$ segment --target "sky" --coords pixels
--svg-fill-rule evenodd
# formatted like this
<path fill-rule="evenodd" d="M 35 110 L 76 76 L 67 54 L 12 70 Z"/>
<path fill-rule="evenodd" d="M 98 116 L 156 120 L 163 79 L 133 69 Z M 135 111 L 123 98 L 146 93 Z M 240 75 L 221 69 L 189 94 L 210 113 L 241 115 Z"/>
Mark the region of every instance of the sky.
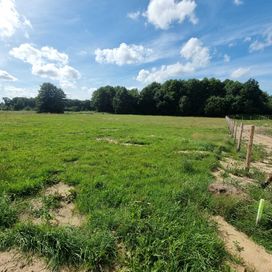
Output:
<path fill-rule="evenodd" d="M 260 84 L 262 90 L 272 95 L 272 1 L 267 0 L 128 0 L 14 0 L 0 0 L 0 97 L 9 97 L 22 96 L 31 97 L 36 96 L 42 82 L 50 82 L 62 88 L 69 98 L 90 99 L 94 90 L 104 85 L 122 86 L 141 89 L 153 81 L 163 82 L 169 79 L 181 79 L 213 77 L 223 80 L 228 78 L 244 82 L 250 78 L 255 78 Z"/>

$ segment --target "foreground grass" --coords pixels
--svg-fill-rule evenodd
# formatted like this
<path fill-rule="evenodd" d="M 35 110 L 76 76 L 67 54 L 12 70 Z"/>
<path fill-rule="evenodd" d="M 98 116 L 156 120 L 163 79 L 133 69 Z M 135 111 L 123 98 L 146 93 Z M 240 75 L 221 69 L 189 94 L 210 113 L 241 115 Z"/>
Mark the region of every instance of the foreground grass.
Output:
<path fill-rule="evenodd" d="M 22 251 L 33 252 L 48 258 L 53 269 L 63 265 L 79 266 L 83 265 L 97 271 L 102 271 L 106 267 L 127 271 L 225 271 L 224 263 L 226 256 L 222 243 L 218 238 L 215 227 L 208 219 L 207 212 L 212 206 L 212 198 L 207 191 L 208 184 L 212 181 L 211 170 L 216 166 L 222 150 L 226 149 L 225 144 L 227 136 L 224 119 L 128 116 L 89 114 L 48 115 L 1 113 L 0 118 L 2 128 L 0 132 L 0 249 L 5 250 L 12 247 L 19 247 Z M 87 217 L 86 222 L 79 228 L 53 226 L 49 224 L 39 226 L 26 222 L 19 222 L 21 202 L 38 193 L 42 188 L 60 181 L 76 186 L 76 202 L 78 210 Z M 192 153 L 178 152 L 191 149 Z"/>

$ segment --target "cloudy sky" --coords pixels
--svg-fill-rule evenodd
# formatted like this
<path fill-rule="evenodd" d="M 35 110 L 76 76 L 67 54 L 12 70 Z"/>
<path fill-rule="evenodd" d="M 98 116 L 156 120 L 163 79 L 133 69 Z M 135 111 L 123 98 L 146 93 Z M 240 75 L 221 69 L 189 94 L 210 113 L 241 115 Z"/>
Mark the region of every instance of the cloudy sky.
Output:
<path fill-rule="evenodd" d="M 88 99 L 97 87 L 105 85 L 121 85 L 130 88 L 136 87 L 141 89 L 152 81 L 162 82 L 171 78 L 187 79 L 192 78 L 215 77 L 223 80 L 227 78 L 244 81 L 252 77 L 259 81 L 262 89 L 272 94 L 272 1 L 267 0 L 128 0 L 15 0 L 0 0 L 0 97 L 35 96 L 41 83 L 50 82 L 62 87 L 70 98 Z"/>

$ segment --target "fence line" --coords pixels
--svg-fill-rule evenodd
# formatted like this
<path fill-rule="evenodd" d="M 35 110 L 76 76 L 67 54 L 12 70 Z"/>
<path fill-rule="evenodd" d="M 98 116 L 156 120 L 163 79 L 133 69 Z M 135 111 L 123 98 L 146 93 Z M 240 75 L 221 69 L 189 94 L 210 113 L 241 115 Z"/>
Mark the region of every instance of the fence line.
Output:
<path fill-rule="evenodd" d="M 227 116 L 225 118 L 227 123 L 229 132 L 231 136 L 234 140 L 235 145 L 237 141 L 237 148 L 236 147 L 237 152 L 240 152 L 243 139 L 244 127 L 244 126 L 243 122 L 240 123 L 240 127 L 238 140 L 237 140 L 237 136 L 239 124 L 238 120 L 233 119 Z M 255 126 L 251 126 L 249 138 L 247 146 L 247 152 L 245 165 L 245 169 L 248 171 L 249 171 L 252 159 L 253 143 L 254 140 Z"/>

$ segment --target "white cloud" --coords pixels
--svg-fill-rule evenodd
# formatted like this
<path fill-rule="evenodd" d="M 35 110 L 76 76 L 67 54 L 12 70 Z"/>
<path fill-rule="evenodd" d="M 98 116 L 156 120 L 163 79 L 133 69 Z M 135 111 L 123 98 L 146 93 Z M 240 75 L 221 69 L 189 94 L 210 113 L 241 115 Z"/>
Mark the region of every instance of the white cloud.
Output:
<path fill-rule="evenodd" d="M 231 76 L 233 78 L 238 78 L 236 79 L 249 75 L 251 69 L 249 68 L 239 68 L 235 70 L 231 73 L 230 77 Z"/>
<path fill-rule="evenodd" d="M 249 36 L 248 36 L 244 38 L 244 42 L 251 42 L 252 38 Z"/>
<path fill-rule="evenodd" d="M 99 63 L 107 63 L 116 64 L 120 66 L 127 64 L 133 64 L 142 63 L 146 62 L 153 52 L 153 50 L 145 47 L 141 45 L 127 45 L 126 43 L 122 43 L 118 48 L 106 49 L 99 49 L 99 48 L 95 50 L 96 60 Z"/>
<path fill-rule="evenodd" d="M 68 65 L 69 63 L 69 58 L 67 54 L 59 52 L 59 51 L 51 47 L 43 47 L 40 49 L 35 48 L 30 44 L 21 44 L 18 48 L 14 48 L 9 52 L 12 56 L 25 62 L 32 65 L 32 74 L 45 78 L 48 78 L 59 81 L 62 87 L 66 87 L 69 85 L 73 85 L 80 77 L 80 73 L 74 68 Z"/>
<path fill-rule="evenodd" d="M 155 81 L 158 82 L 162 82 L 169 78 L 178 76 L 184 73 L 186 73 L 193 72 L 192 67 L 189 66 L 191 65 L 185 65 L 178 62 L 178 63 L 170 65 L 163 65 L 160 69 L 156 69 L 148 70 L 143 69 L 138 73 L 137 80 L 144 83 L 150 83 Z"/>
<path fill-rule="evenodd" d="M 229 55 L 227 54 L 225 54 L 224 57 L 224 61 L 225 63 L 229 63 L 231 59 Z"/>
<path fill-rule="evenodd" d="M 234 4 L 238 6 L 243 4 L 243 1 L 241 0 L 234 0 Z"/>
<path fill-rule="evenodd" d="M 143 69 L 138 73 L 137 80 L 144 83 L 149 83 L 154 81 L 158 82 L 162 82 L 167 79 L 172 77 L 176 77 L 181 75 L 185 73 L 194 73 L 197 69 L 206 67 L 210 62 L 211 57 L 208 48 L 203 46 L 203 43 L 199 39 L 195 38 L 191 38 L 190 40 L 185 43 L 182 47 L 180 52 L 181 56 L 187 60 L 186 64 L 178 62 L 174 64 L 170 65 L 164 65 L 159 69 L 154 68 L 150 70 Z"/>
<path fill-rule="evenodd" d="M 147 17 L 149 23 L 153 24 L 156 27 L 162 29 L 168 29 L 173 22 L 177 21 L 181 23 L 187 18 L 194 24 L 196 24 L 198 20 L 195 15 L 195 10 L 197 6 L 195 0 L 182 0 L 178 2 L 175 0 L 150 0 L 145 16 Z"/>
<path fill-rule="evenodd" d="M 272 46 L 272 28 L 268 28 L 263 34 L 264 40 L 262 41 L 257 41 L 257 40 L 253 42 L 250 46 L 250 52 L 263 50 L 267 47 L 268 47 Z"/>
<path fill-rule="evenodd" d="M 30 88 L 31 89 L 17 87 L 12 85 L 8 85 L 4 86 L 2 85 L 0 89 L 0 98 L 3 97 L 7 97 L 11 98 L 18 97 L 34 97 L 37 95 L 37 91 L 34 91 L 34 90 Z"/>
<path fill-rule="evenodd" d="M 18 13 L 17 8 L 16 10 L 15 0 L 0 0 L 0 38 L 8 38 L 14 35 L 16 31 L 16 30 L 21 29 L 31 28 L 32 26 L 30 21 L 26 18 Z M 28 32 L 25 32 L 25 35 L 28 36 Z"/>
<path fill-rule="evenodd" d="M 131 19 L 132 20 L 138 20 L 140 18 L 141 14 L 141 12 L 139 11 L 135 11 L 137 12 L 131 12 L 127 14 L 127 17 Z"/>
<path fill-rule="evenodd" d="M 202 42 L 197 38 L 192 38 L 186 42 L 183 46 L 180 52 L 183 57 L 187 60 L 189 60 L 192 62 L 190 63 L 193 68 L 199 68 L 204 67 L 208 65 L 210 61 L 211 56 L 210 58 L 209 49 L 206 47 L 204 47 Z"/>
<path fill-rule="evenodd" d="M 0 80 L 9 81 L 15 81 L 18 79 L 7 72 L 2 70 L 0 70 Z"/>

